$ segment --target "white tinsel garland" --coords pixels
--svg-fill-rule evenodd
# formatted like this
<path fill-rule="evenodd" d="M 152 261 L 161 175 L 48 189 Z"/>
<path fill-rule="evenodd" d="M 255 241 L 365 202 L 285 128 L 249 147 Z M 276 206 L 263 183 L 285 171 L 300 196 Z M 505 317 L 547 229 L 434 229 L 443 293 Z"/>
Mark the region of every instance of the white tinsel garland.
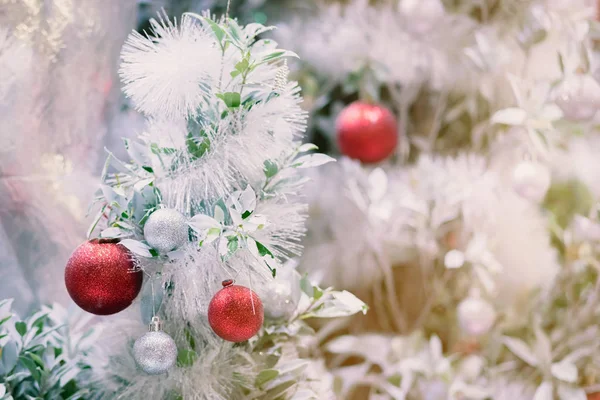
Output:
<path fill-rule="evenodd" d="M 276 381 L 288 385 L 283 397 L 292 400 L 312 390 L 308 381 L 315 376 L 302 372 L 311 361 L 290 359 L 307 328 L 301 320 L 312 317 L 347 316 L 367 309 L 362 302 L 349 293 L 315 287 L 306 279 L 301 280 L 294 270 L 281 273 L 294 286 L 289 293 L 304 291 L 295 307 L 276 320 L 266 321 L 258 336 L 241 346 L 223 342 L 213 331 L 209 322 L 209 303 L 226 278 L 268 297 L 278 269 L 292 268 L 287 261 L 300 254 L 306 206 L 296 194 L 305 181 L 297 170 L 333 161 L 323 154 L 305 154 L 317 147 L 299 142 L 306 125 L 306 113 L 298 106 L 301 100 L 297 83 L 287 81 L 287 67 L 281 58 L 295 54 L 277 48 L 276 43 L 257 36 L 271 29 L 255 23 L 242 27 L 235 20 L 187 13 L 176 24 L 161 16 L 160 21 L 152 20 L 153 36 L 133 33 L 123 48 L 121 72 L 125 92 L 150 120 L 145 131 L 135 140 L 124 140 L 130 162 L 121 162 L 111 152 L 102 174 L 105 179 L 96 199 L 101 206 L 92 231 L 104 238 L 118 238 L 134 255 L 147 277 L 141 303 L 144 320 L 157 313 L 161 316 L 164 331 L 174 339 L 179 351 L 178 363 L 164 376 L 150 377 L 135 368 L 130 349 L 130 338 L 141 335 L 140 326 L 127 321 L 115 322 L 121 340 L 107 342 L 106 379 L 112 380 L 109 395 L 125 399 L 169 398 L 174 395 L 203 400 L 271 397 L 277 389 Z M 182 216 L 191 230 L 190 240 L 172 251 L 173 243 L 154 249 L 147 230 L 154 214 L 166 208 L 173 215 Z M 315 386 L 317 392 L 328 392 L 331 382 L 325 379 Z M 279 361 L 271 367 L 264 358 Z M 265 298 L 268 307 L 284 304 L 273 304 Z"/>

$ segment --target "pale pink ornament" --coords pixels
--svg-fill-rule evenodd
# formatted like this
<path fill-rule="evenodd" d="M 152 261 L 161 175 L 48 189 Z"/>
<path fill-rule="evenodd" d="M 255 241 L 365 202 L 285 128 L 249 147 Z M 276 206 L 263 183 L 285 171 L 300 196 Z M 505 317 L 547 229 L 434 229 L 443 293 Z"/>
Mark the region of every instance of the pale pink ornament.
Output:
<path fill-rule="evenodd" d="M 586 121 L 592 119 L 600 107 L 600 85 L 590 74 L 575 74 L 566 78 L 557 88 L 555 94 L 555 102 L 562 111 L 566 119 L 574 121 Z"/>
<path fill-rule="evenodd" d="M 530 201 L 538 203 L 543 200 L 551 184 L 551 177 L 550 170 L 544 165 L 534 161 L 522 161 L 514 168 L 512 178 L 513 188 L 520 196 Z"/>
<path fill-rule="evenodd" d="M 460 302 L 457 309 L 458 321 L 461 328 L 465 333 L 471 336 L 480 336 L 488 333 L 493 326 L 496 319 L 496 312 L 491 304 L 484 299 L 476 292 L 472 292 L 468 297 Z"/>

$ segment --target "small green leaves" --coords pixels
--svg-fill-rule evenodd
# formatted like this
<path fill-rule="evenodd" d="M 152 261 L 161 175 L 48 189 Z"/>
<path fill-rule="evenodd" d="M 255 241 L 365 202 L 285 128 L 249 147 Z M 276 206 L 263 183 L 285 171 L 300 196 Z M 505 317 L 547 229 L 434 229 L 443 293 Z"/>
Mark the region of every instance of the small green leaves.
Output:
<path fill-rule="evenodd" d="M 80 385 L 87 379 L 81 372 L 91 369 L 86 356 L 95 340 L 93 328 L 83 328 L 89 321 L 89 317 L 79 313 L 69 312 L 56 304 L 53 308 L 45 307 L 24 319 L 15 323 L 15 329 L 6 329 L 5 325 L 0 325 L 0 335 L 3 339 L 0 351 L 0 399 L 74 399 L 88 398 L 89 389 Z M 0 301 L 3 314 L 6 309 L 2 305 L 7 303 Z"/>
<path fill-rule="evenodd" d="M 164 148 L 159 147 L 157 143 L 153 143 L 150 145 L 150 149 L 153 154 L 158 155 L 164 154 L 168 155 L 173 154 L 177 151 L 175 148 L 163 147 Z"/>
<path fill-rule="evenodd" d="M 227 107 L 231 109 L 239 107 L 241 103 L 241 97 L 240 93 L 236 92 L 225 92 L 227 93 L 222 93 L 216 94 L 217 97 L 223 100 Z"/>
<path fill-rule="evenodd" d="M 177 362 L 177 366 L 180 367 L 185 367 L 193 365 L 197 358 L 198 358 L 198 354 L 193 350 L 189 349 L 181 349 L 178 351 Z"/>
<path fill-rule="evenodd" d="M 265 160 L 264 165 L 264 171 L 266 178 L 270 178 L 276 175 L 278 171 L 278 165 L 272 161 L 270 160 Z"/>
<path fill-rule="evenodd" d="M 242 39 L 243 35 L 243 31 L 239 25 L 234 19 L 228 18 L 226 26 L 224 31 L 228 38 L 229 42 L 240 50 L 244 51 L 246 46 Z"/>
<path fill-rule="evenodd" d="M 0 359 L 5 372 L 10 372 L 14 368 L 17 363 L 18 357 L 18 353 L 17 346 L 15 341 L 8 341 L 2 348 Z"/>
<path fill-rule="evenodd" d="M 218 248 L 218 252 L 221 258 L 221 260 L 225 261 L 230 257 L 238 250 L 239 246 L 239 238 L 237 234 L 231 234 L 227 233 L 219 238 Z"/>
<path fill-rule="evenodd" d="M 18 358 L 20 363 L 26 367 L 29 371 L 34 379 L 34 380 L 39 381 L 41 377 L 41 372 L 38 366 L 29 358 L 25 356 L 21 356 Z"/>
<path fill-rule="evenodd" d="M 219 234 L 220 236 L 221 229 L 216 227 L 214 228 L 210 228 L 207 232 L 207 240 L 211 237 L 218 237 Z"/>
<path fill-rule="evenodd" d="M 209 18 L 201 18 L 207 23 L 208 23 L 216 37 L 220 44 L 225 36 L 225 32 L 221 27 L 221 26 Z"/>
<path fill-rule="evenodd" d="M 305 275 L 300 281 L 300 285 L 301 289 L 304 293 L 310 297 L 314 296 L 313 295 L 313 287 L 309 280 L 307 275 Z"/>
<path fill-rule="evenodd" d="M 248 51 L 244 56 L 242 60 L 235 65 L 235 70 L 231 72 L 231 77 L 235 77 L 241 74 L 244 78 L 252 69 L 250 62 L 250 54 Z"/>
<path fill-rule="evenodd" d="M 324 291 L 317 286 L 314 286 L 313 289 L 313 293 L 312 297 L 316 300 L 318 300 L 323 296 L 324 292 Z"/>
<path fill-rule="evenodd" d="M 255 386 L 261 388 L 268 382 L 278 377 L 280 372 L 274 369 L 268 369 L 260 372 L 256 378 L 255 382 Z"/>
<path fill-rule="evenodd" d="M 247 210 L 241 215 L 242 219 L 247 219 L 252 213 L 251 211 Z"/>
<path fill-rule="evenodd" d="M 239 246 L 239 241 L 237 236 L 233 236 L 235 237 L 228 237 L 228 242 L 227 247 L 229 255 L 230 254 L 232 254 L 236 252 Z"/>
<path fill-rule="evenodd" d="M 10 315 L 1 319 L 0 320 L 0 326 L 13 317 L 11 316 L 13 315 Z"/>
<path fill-rule="evenodd" d="M 24 336 L 27 330 L 27 326 L 25 322 L 20 321 L 15 323 L 15 328 L 20 335 L 23 336 Z"/>
<path fill-rule="evenodd" d="M 204 131 L 201 131 L 199 137 L 194 135 L 190 132 L 186 139 L 186 143 L 188 151 L 193 157 L 197 158 L 201 158 L 206 152 L 210 150 L 210 141 L 208 137 Z"/>
<path fill-rule="evenodd" d="M 263 257 L 267 255 L 271 257 L 272 258 L 274 258 L 274 256 L 270 250 L 265 246 L 261 243 L 255 240 L 259 254 Z"/>
<path fill-rule="evenodd" d="M 290 51 L 282 50 L 277 50 L 262 58 L 259 63 L 260 64 L 280 59 L 284 57 L 292 57 L 299 58 L 299 56 L 295 53 Z"/>

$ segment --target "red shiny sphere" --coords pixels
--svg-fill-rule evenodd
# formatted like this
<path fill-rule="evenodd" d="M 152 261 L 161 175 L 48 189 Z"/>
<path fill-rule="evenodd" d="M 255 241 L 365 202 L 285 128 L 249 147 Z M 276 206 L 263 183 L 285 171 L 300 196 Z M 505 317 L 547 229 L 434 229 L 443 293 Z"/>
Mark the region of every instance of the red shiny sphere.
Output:
<path fill-rule="evenodd" d="M 392 155 L 396 148 L 398 140 L 398 128 L 396 119 L 392 112 L 383 106 L 356 101 L 342 110 L 337 119 L 336 123 L 337 143 L 342 154 L 365 163 L 377 163 Z"/>
<path fill-rule="evenodd" d="M 65 271 L 65 282 L 68 293 L 77 305 L 86 311 L 98 315 L 108 315 L 120 312 L 129 306 L 140 292 L 143 280 L 143 274 L 141 270 L 133 272 L 135 268 L 133 258 L 129 251 L 123 246 L 113 242 L 102 242 L 98 240 L 91 240 L 80 245 L 73 253 L 67 263 Z"/>
<path fill-rule="evenodd" d="M 223 289 L 216 293 L 209 304 L 208 313 L 208 319 L 211 327 L 216 334 L 223 339 L 232 342 L 242 342 L 248 340 L 258 332 L 264 321 L 264 314 L 262 302 L 256 293 L 246 287 L 238 285 L 233 285 L 233 281 L 228 280 L 223 282 Z"/>

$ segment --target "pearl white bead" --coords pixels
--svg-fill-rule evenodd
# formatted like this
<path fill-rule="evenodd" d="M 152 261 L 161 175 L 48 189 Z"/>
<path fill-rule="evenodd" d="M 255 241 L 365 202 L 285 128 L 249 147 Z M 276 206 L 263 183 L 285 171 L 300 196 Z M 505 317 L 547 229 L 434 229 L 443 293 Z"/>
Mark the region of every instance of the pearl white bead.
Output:
<path fill-rule="evenodd" d="M 537 203 L 543 200 L 550 186 L 551 181 L 551 177 L 549 169 L 543 165 L 532 161 L 523 161 L 518 164 L 513 171 L 513 188 L 518 194 L 524 198 Z"/>
<path fill-rule="evenodd" d="M 584 121 L 592 119 L 600 107 L 600 85 L 592 76 L 576 74 L 567 78 L 557 89 L 555 97 L 555 101 L 567 119 L 574 121 Z"/>
<path fill-rule="evenodd" d="M 460 303 L 457 309 L 459 325 L 464 332 L 470 335 L 477 336 L 485 334 L 490 330 L 494 323 L 496 318 L 496 313 L 493 307 L 485 300 L 477 296 L 469 296 Z"/>
<path fill-rule="evenodd" d="M 284 266 L 278 270 L 278 274 L 276 278 L 267 283 L 265 290 L 261 297 L 263 301 L 264 311 L 266 317 L 273 320 L 282 319 L 288 319 L 292 317 L 297 308 L 301 296 L 300 285 L 300 275 L 294 270 L 288 269 Z"/>

